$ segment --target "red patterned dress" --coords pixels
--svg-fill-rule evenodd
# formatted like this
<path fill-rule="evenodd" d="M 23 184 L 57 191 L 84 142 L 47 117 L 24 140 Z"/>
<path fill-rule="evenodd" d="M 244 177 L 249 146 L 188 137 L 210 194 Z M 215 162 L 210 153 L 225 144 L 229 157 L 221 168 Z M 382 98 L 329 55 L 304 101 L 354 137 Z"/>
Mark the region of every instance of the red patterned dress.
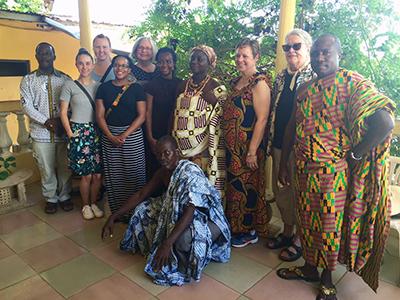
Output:
<path fill-rule="evenodd" d="M 267 207 L 265 200 L 265 151 L 263 142 L 257 151 L 257 159 L 259 167 L 253 171 L 246 166 L 246 157 L 256 121 L 256 116 L 253 105 L 253 95 L 252 90 L 255 85 L 261 80 L 265 81 L 270 86 L 269 78 L 264 74 L 260 73 L 256 73 L 250 80 L 249 84 L 238 91 L 235 87 L 240 78 L 237 78 L 232 81 L 232 89 L 229 97 L 224 106 L 223 113 L 223 127 L 226 146 L 227 172 L 226 205 L 226 214 L 231 226 L 232 234 L 247 233 L 254 229 L 262 236 L 267 236 L 267 228 L 271 215 L 270 211 Z"/>

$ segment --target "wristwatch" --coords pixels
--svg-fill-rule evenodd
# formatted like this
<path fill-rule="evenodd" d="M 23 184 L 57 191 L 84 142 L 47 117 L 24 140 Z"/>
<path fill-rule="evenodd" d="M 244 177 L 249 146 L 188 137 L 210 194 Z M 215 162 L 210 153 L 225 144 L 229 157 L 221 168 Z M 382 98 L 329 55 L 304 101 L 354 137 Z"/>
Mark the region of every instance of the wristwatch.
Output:
<path fill-rule="evenodd" d="M 350 151 L 350 157 L 354 160 L 358 161 L 362 160 L 362 156 L 359 157 L 355 156 L 354 152 L 352 151 Z"/>

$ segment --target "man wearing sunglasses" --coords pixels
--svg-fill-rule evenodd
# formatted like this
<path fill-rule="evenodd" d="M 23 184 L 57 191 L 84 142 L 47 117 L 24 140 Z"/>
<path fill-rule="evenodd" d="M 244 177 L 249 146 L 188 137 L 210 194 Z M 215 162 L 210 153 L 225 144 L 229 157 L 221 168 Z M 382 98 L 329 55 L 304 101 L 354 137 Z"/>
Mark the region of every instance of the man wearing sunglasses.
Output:
<path fill-rule="evenodd" d="M 318 77 L 297 90 L 294 108 L 285 135 L 279 173 L 279 179 L 282 184 L 289 184 L 287 162 L 292 146 L 295 154 L 296 167 L 297 211 L 305 265 L 301 267 L 283 268 L 277 271 L 278 275 L 285 279 L 301 279 L 307 281 L 320 281 L 320 287 L 317 299 L 336 299 L 336 290 L 332 282 L 332 273 L 339 262 L 345 264 L 349 270 L 358 273 L 375 292 L 378 286 L 378 276 L 390 219 L 390 202 L 388 194 L 387 169 L 391 132 L 394 127 L 393 115 L 395 108 L 394 103 L 376 90 L 373 84 L 355 72 L 339 68 L 339 60 L 342 54 L 339 38 L 326 33 L 317 39 L 311 49 L 311 64 Z M 317 267 L 323 269 L 320 277 Z"/>

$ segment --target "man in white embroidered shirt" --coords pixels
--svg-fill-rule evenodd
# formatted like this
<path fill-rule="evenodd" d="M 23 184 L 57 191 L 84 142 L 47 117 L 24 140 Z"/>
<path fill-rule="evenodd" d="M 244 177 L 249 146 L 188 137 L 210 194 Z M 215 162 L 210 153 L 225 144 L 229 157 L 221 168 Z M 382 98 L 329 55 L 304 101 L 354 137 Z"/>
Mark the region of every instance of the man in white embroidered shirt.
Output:
<path fill-rule="evenodd" d="M 43 196 L 47 202 L 45 208 L 45 213 L 52 214 L 57 211 L 58 203 L 63 210 L 68 211 L 73 210 L 73 205 L 70 199 L 71 185 L 71 173 L 68 168 L 67 159 L 67 149 L 66 138 L 62 130 L 62 126 L 59 117 L 59 98 L 63 84 L 70 79 L 66 74 L 54 69 L 55 53 L 54 47 L 48 43 L 42 42 L 37 45 L 35 52 L 35 56 L 39 65 L 38 69 L 25 76 L 20 84 L 21 104 L 24 111 L 30 118 L 30 134 L 33 141 L 33 154 L 36 160 L 41 174 L 42 192 Z"/>

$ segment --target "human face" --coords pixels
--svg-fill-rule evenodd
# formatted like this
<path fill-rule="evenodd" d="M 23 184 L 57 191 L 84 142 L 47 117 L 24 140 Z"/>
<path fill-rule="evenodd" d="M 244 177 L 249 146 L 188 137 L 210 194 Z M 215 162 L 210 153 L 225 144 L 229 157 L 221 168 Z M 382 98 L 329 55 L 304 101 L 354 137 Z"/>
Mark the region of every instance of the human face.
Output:
<path fill-rule="evenodd" d="M 257 54 L 254 58 L 253 53 L 251 47 L 247 46 L 245 46 L 237 49 L 236 50 L 235 62 L 236 64 L 237 70 L 243 74 L 252 73 L 256 72 L 256 64 L 259 57 Z"/>
<path fill-rule="evenodd" d="M 313 69 L 317 74 L 319 78 L 322 78 L 329 75 L 334 73 L 338 70 L 339 66 L 339 59 L 340 55 L 339 54 L 333 38 L 325 36 L 316 40 L 311 49 L 311 65 Z"/>
<path fill-rule="evenodd" d="M 149 40 L 145 39 L 143 39 L 139 44 L 139 45 L 136 50 L 136 57 L 138 61 L 147 62 L 151 62 L 153 59 L 153 50 L 152 45 Z"/>
<path fill-rule="evenodd" d="M 76 61 L 76 66 L 79 72 L 81 77 L 89 77 L 93 69 L 94 65 L 92 60 L 90 56 L 84 54 L 80 54 L 82 55 L 79 55 Z"/>
<path fill-rule="evenodd" d="M 166 142 L 157 144 L 157 148 L 158 158 L 160 163 L 162 167 L 164 167 L 169 170 L 174 170 L 176 167 L 179 161 L 179 154 L 178 149 L 177 149 L 173 146 L 171 142 L 166 141 Z"/>
<path fill-rule="evenodd" d="M 94 40 L 93 45 L 93 50 L 97 61 L 105 61 L 110 59 L 111 51 L 110 45 L 107 39 L 105 38 L 98 38 Z"/>
<path fill-rule="evenodd" d="M 297 44 L 301 44 L 301 45 L 300 49 L 296 50 L 294 50 L 292 46 L 286 53 L 285 51 L 285 56 L 288 66 L 291 71 L 296 71 L 298 70 L 306 64 L 308 63 L 310 58 L 309 53 L 309 49 L 304 42 L 299 36 L 295 35 L 291 35 L 286 38 L 286 44 L 284 45 L 288 45 L 293 46 L 293 45 Z"/>
<path fill-rule="evenodd" d="M 161 75 L 165 78 L 172 78 L 172 74 L 175 68 L 173 59 L 171 54 L 169 53 L 164 53 L 159 56 L 159 58 L 157 64 L 160 70 Z"/>
<path fill-rule="evenodd" d="M 190 68 L 193 74 L 199 74 L 203 73 L 206 74 L 210 68 L 210 64 L 208 58 L 204 52 L 196 50 L 192 54 L 190 58 Z"/>
<path fill-rule="evenodd" d="M 131 71 L 130 66 L 129 68 L 129 63 L 127 59 L 123 57 L 119 57 L 114 61 L 114 65 L 113 66 L 116 79 L 121 80 L 127 78 Z"/>
<path fill-rule="evenodd" d="M 55 58 L 56 58 L 53 49 L 50 45 L 45 44 L 41 44 L 37 49 L 35 57 L 39 65 L 39 69 L 41 70 L 45 70 L 52 69 L 54 64 Z"/>

